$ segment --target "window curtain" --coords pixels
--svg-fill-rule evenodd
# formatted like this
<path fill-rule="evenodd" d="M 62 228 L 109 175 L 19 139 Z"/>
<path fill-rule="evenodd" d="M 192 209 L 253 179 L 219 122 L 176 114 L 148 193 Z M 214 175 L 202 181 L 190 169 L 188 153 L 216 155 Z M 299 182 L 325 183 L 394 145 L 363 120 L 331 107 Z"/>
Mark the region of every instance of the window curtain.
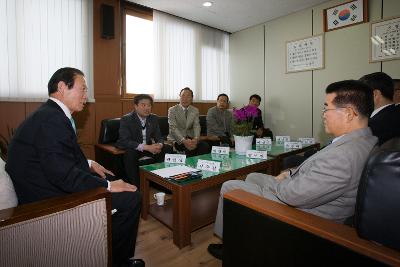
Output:
<path fill-rule="evenodd" d="M 48 98 L 47 84 L 52 74 L 59 68 L 68 66 L 80 69 L 84 71 L 89 89 L 92 85 L 92 39 L 93 18 L 92 14 L 93 4 L 92 0 L 0 0 L 0 99 L 5 100 L 28 100 Z M 88 98 L 93 98 L 93 89 L 90 89 Z"/>
<path fill-rule="evenodd" d="M 193 91 L 196 100 L 215 100 L 218 94 L 223 93 L 229 94 L 230 90 L 229 77 L 229 34 L 224 32 L 154 10 L 153 14 L 155 50 L 154 54 L 155 62 L 155 98 L 160 99 L 178 99 L 181 88 L 190 87 Z"/>

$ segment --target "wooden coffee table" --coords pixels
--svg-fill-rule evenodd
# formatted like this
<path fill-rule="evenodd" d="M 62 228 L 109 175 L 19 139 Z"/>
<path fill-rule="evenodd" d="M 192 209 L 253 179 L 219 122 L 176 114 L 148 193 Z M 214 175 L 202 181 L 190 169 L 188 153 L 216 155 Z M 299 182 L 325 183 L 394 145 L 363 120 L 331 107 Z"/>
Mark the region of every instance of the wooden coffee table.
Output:
<path fill-rule="evenodd" d="M 218 203 L 219 194 L 219 190 L 222 183 L 228 180 L 236 179 L 252 172 L 260 171 L 264 171 L 275 168 L 275 161 L 272 157 L 265 160 L 257 159 L 248 159 L 244 156 L 239 156 L 234 153 L 230 153 L 232 169 L 228 171 L 222 170 L 218 173 L 204 172 L 201 178 L 179 182 L 163 178 L 150 171 L 167 167 L 166 163 L 159 163 L 142 166 L 140 168 L 140 176 L 141 182 L 140 187 L 143 198 L 141 216 L 145 221 L 150 214 L 173 231 L 173 241 L 179 248 L 183 248 L 191 243 L 191 232 L 192 232 L 215 221 L 215 217 Z M 155 203 L 150 205 L 150 199 L 154 196 L 150 195 L 149 184 L 151 181 L 159 185 L 172 192 L 172 199 L 167 200 L 164 206 L 157 206 Z M 197 159 L 221 161 L 221 155 L 207 154 L 186 159 L 186 165 L 195 168 L 197 164 Z"/>

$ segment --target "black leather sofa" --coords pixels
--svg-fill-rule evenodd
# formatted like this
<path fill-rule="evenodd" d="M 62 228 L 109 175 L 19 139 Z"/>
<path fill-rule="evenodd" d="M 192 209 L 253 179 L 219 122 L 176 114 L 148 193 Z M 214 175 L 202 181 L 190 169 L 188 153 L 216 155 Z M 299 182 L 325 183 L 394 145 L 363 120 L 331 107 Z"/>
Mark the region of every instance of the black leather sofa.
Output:
<path fill-rule="evenodd" d="M 111 119 L 106 119 L 102 120 L 100 130 L 98 144 L 95 145 L 95 153 L 96 161 L 98 162 L 108 169 L 114 172 L 117 176 L 121 177 L 125 177 L 122 158 L 125 151 L 114 146 L 119 136 L 120 118 L 113 118 Z M 163 136 L 166 141 L 169 130 L 168 117 L 164 116 L 159 117 L 159 124 L 162 136 Z M 201 135 L 207 135 L 206 120 L 206 115 L 200 115 L 199 118 L 201 129 Z M 139 165 L 151 164 L 152 162 L 148 160 L 142 160 Z"/>
<path fill-rule="evenodd" d="M 261 197 L 241 190 L 234 190 L 224 195 L 224 226 L 223 239 L 224 243 L 223 260 L 223 267 L 246 266 L 394 266 L 400 266 L 400 141 L 396 139 L 375 150 L 371 155 L 365 167 L 361 178 L 357 196 L 356 209 L 353 227 L 334 222 Z"/>

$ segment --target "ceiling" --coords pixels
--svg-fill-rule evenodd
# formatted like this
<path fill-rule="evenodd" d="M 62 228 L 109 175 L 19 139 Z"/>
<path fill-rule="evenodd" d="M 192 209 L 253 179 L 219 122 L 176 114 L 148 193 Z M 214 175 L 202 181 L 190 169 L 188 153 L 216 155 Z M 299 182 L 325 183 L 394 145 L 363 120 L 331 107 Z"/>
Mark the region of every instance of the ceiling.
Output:
<path fill-rule="evenodd" d="M 206 8 L 201 5 L 205 0 L 128 0 L 132 2 L 161 11 L 180 17 L 232 33 L 239 31 L 291 13 L 311 7 L 327 1 L 328 0 L 207 0 L 214 4 L 210 7 Z"/>

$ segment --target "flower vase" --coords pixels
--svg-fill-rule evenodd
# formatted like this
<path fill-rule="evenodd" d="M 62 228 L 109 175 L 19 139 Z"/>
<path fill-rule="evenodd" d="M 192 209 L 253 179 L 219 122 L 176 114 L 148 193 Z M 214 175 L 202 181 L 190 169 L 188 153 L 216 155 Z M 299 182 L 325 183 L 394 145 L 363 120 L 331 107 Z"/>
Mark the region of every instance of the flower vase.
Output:
<path fill-rule="evenodd" d="M 247 150 L 251 150 L 252 146 L 253 136 L 240 136 L 234 135 L 235 145 L 235 153 L 241 155 L 245 155 Z"/>

